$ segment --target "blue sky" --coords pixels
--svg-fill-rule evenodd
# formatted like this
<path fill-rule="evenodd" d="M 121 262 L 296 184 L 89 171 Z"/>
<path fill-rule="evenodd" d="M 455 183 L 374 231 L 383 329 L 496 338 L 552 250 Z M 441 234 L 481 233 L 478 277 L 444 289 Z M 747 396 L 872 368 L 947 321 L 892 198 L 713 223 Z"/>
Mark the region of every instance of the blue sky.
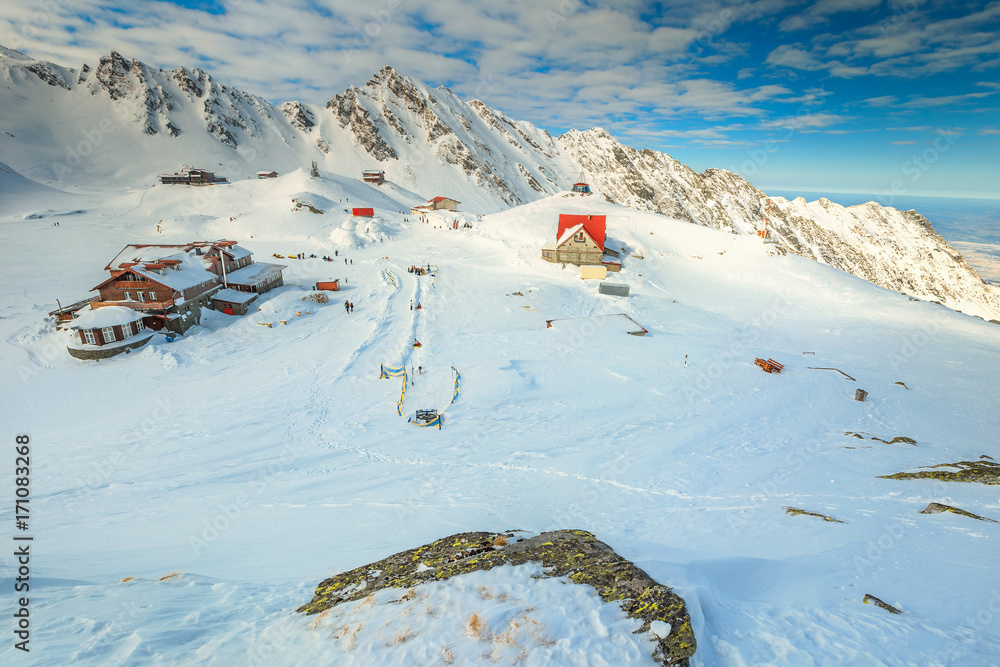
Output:
<path fill-rule="evenodd" d="M 872 193 L 887 204 L 906 196 L 1000 197 L 1000 2 L 917 0 L 682 0 L 675 2 L 524 0 L 473 3 L 456 0 L 375 0 L 370 2 L 237 0 L 126 3 L 122 0 L 76 0 L 72 3 L 8 0 L 0 25 L 0 43 L 33 56 L 75 67 L 115 50 L 159 67 L 200 66 L 221 80 L 278 102 L 294 99 L 321 104 L 350 85 L 361 85 L 385 63 L 432 85 L 445 85 L 466 99 L 478 98 L 514 117 L 555 132 L 601 126 L 627 144 L 666 151 L 697 170 L 713 167 L 733 170 L 763 189 Z"/>

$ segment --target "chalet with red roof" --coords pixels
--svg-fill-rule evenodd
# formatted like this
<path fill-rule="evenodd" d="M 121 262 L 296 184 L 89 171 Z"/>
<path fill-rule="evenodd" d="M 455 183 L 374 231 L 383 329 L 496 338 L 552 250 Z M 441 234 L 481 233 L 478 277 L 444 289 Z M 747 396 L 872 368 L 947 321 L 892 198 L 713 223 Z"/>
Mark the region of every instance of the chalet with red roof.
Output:
<path fill-rule="evenodd" d="M 138 345 L 144 344 L 156 330 L 180 335 L 200 322 L 201 309 L 206 306 L 230 314 L 245 314 L 247 305 L 261 293 L 283 284 L 282 265 L 255 263 L 250 252 L 233 241 L 220 240 L 179 244 L 132 244 L 125 247 L 105 268 L 110 275 L 94 288 L 101 295 L 87 306 L 74 311 L 70 328 L 77 331 L 79 340 L 70 345 L 70 353 L 77 358 L 92 359 L 109 357 L 137 346 L 138 337 L 145 337 Z"/>
<path fill-rule="evenodd" d="M 611 272 L 620 270 L 620 262 L 610 257 L 605 258 L 606 230 L 606 215 L 584 215 L 560 214 L 555 242 L 542 248 L 542 259 L 556 263 L 593 266 L 606 265 Z"/>

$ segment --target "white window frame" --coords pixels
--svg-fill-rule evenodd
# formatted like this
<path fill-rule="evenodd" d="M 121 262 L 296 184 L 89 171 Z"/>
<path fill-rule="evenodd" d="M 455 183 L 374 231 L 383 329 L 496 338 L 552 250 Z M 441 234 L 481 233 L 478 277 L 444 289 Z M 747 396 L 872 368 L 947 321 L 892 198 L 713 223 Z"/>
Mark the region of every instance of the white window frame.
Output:
<path fill-rule="evenodd" d="M 96 345 L 96 339 L 93 330 L 83 330 L 84 338 L 86 344 Z"/>
<path fill-rule="evenodd" d="M 114 332 L 113 327 L 103 327 L 101 331 L 105 343 L 113 342 L 117 340 Z"/>
<path fill-rule="evenodd" d="M 146 328 L 143 321 L 142 320 L 138 320 L 137 322 L 136 320 L 136 329 L 137 333 L 142 331 Z"/>
<path fill-rule="evenodd" d="M 156 301 L 156 293 L 152 291 L 148 292 L 150 301 Z"/>
<path fill-rule="evenodd" d="M 140 302 L 145 302 L 145 298 L 143 292 L 139 291 L 137 291 L 137 301 Z"/>
<path fill-rule="evenodd" d="M 123 294 L 123 299 L 126 301 L 131 301 L 131 295 L 129 291 L 124 291 Z"/>
<path fill-rule="evenodd" d="M 122 331 L 123 339 L 129 337 L 133 335 L 132 330 L 131 323 L 126 323 L 122 325 Z"/>

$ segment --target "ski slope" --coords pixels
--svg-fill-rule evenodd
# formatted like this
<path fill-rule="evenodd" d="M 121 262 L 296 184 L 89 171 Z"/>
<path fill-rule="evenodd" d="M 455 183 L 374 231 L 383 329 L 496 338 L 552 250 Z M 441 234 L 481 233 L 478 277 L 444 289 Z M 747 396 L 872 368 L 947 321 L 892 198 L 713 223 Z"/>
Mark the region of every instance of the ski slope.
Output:
<path fill-rule="evenodd" d="M 407 212 L 421 198 L 325 173 L 318 181 L 296 171 L 273 181 L 251 180 L 202 189 L 155 187 L 89 201 L 59 226 L 30 215 L 48 205 L 33 199 L 0 213 L 0 367 L 6 440 L 27 432 L 32 441 L 33 627 L 31 655 L 0 646 L 4 664 L 440 664 L 448 648 L 459 665 L 489 658 L 495 644 L 466 632 L 465 620 L 479 612 L 502 634 L 513 614 L 531 614 L 546 633 L 520 638 L 524 664 L 580 664 L 593 654 L 610 664 L 651 664 L 623 615 L 586 592 L 548 582 L 532 592 L 524 572 L 497 571 L 419 592 L 427 606 L 405 615 L 388 592 L 340 624 L 293 614 L 323 578 L 460 531 L 586 529 L 685 598 L 698 641 L 694 665 L 992 665 L 1000 659 L 997 577 L 998 525 L 951 514 L 918 514 L 932 500 L 1000 520 L 996 486 L 877 479 L 881 475 L 952 461 L 998 458 L 1000 327 L 934 304 L 917 302 L 808 259 L 772 254 L 758 241 L 566 193 L 492 215 L 435 213 L 422 223 Z M 44 314 L 100 282 L 104 265 L 128 242 L 175 242 L 222 237 L 236 239 L 260 260 L 286 263 L 285 286 L 263 296 L 243 319 L 206 310 L 201 325 L 169 345 L 160 336 L 139 352 L 97 363 L 75 361 Z M 539 248 L 554 235 L 558 213 L 607 214 L 609 246 L 627 248 L 624 272 L 609 279 L 630 285 L 630 298 L 604 296 L 573 267 L 542 262 Z M 400 378 L 378 379 L 380 363 L 424 367 L 407 392 L 406 410 L 443 407 L 451 398 L 451 367 L 462 373 L 461 395 L 446 412 L 442 430 L 415 427 L 397 414 Z M 301 301 L 315 281 L 338 278 L 344 287 L 326 305 Z M 898 617 L 860 601 L 867 592 L 903 609 Z M 786 366 L 779 376 L 760 372 L 753 357 L 775 358 Z M 626 313 L 650 332 L 644 337 L 630 336 L 615 313 Z M 336 261 L 271 259 L 272 254 L 334 254 Z M 785 505 L 825 514 L 845 523 L 785 514 Z M 355 201 L 377 209 L 373 220 L 349 216 Z M 509 594 L 509 607 L 475 593 L 482 587 Z M 413 276 L 407 266 L 437 264 L 437 276 Z M 869 438 L 911 437 L 918 444 L 886 444 Z M 293 197 L 325 212 L 292 211 Z M 809 367 L 839 367 L 856 382 Z M 521 654 L 499 651 L 495 660 L 505 665 Z M 13 509 L 4 505 L 0 521 L 13 526 Z M 853 400 L 858 387 L 870 392 L 866 403 Z"/>

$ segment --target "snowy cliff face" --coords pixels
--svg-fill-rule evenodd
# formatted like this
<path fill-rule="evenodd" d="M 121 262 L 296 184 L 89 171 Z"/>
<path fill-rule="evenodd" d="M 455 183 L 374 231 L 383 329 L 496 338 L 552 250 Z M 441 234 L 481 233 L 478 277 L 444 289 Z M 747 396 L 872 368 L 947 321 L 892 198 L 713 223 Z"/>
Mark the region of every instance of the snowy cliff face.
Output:
<path fill-rule="evenodd" d="M 353 177 L 368 168 L 383 168 L 389 180 L 429 197 L 443 194 L 463 201 L 463 209 L 491 213 L 568 189 L 583 168 L 595 192 L 624 205 L 739 234 L 755 234 L 763 225 L 767 196 L 742 178 L 724 170 L 711 169 L 699 174 L 664 153 L 624 146 L 602 129 L 573 130 L 557 138 L 529 123 L 514 120 L 476 99 L 466 103 L 444 87 L 433 89 L 386 66 L 361 87 L 353 86 L 321 107 L 293 101 L 276 106 L 256 96 L 222 84 L 200 69 L 159 70 L 112 52 L 93 69 L 85 64 L 78 70 L 36 60 L 0 46 L 0 146 L 7 164 L 33 179 L 61 186 L 92 187 L 94 183 L 153 184 L 158 173 L 176 170 L 182 163 L 207 167 L 233 178 L 244 178 L 261 169 L 294 170 L 317 160 L 321 169 Z M 846 208 L 823 199 L 815 201 L 773 199 L 769 228 L 778 248 L 834 266 L 886 287 L 994 319 L 1000 319 L 1000 296 L 915 212 L 902 212 L 872 203 Z"/>
<path fill-rule="evenodd" d="M 374 75 L 362 88 L 354 87 L 328 101 L 326 107 L 352 144 L 385 169 L 390 178 L 417 188 L 432 184 L 445 192 L 457 190 L 459 196 L 481 201 L 486 198 L 503 207 L 524 203 L 566 187 L 566 165 L 550 135 L 528 123 L 515 122 L 477 100 L 466 104 L 444 86 L 431 91 L 424 83 L 401 75 L 388 65 Z"/>

